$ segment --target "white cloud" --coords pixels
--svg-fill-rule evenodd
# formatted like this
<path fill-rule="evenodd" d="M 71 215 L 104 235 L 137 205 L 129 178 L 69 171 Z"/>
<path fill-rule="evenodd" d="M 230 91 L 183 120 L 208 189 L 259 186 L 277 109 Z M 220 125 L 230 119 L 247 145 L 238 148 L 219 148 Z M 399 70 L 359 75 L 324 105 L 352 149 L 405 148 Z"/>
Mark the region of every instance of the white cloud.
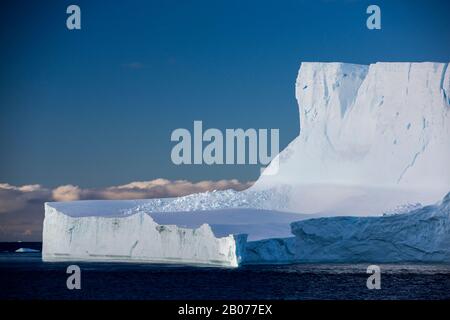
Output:
<path fill-rule="evenodd" d="M 154 179 L 156 180 L 144 181 L 137 181 L 122 185 L 110 187 L 104 189 L 84 190 L 83 194 L 83 198 L 110 199 L 137 199 L 148 198 L 171 197 L 181 196 L 200 192 L 229 189 L 242 190 L 247 188 L 252 184 L 249 182 L 242 183 L 237 180 L 202 181 L 194 183 L 186 180 L 180 180 Z"/>
<path fill-rule="evenodd" d="M 70 201 L 79 200 L 81 195 L 82 191 L 78 186 L 70 185 L 64 185 L 56 188 L 52 191 L 52 194 L 53 200 L 58 201 Z"/>

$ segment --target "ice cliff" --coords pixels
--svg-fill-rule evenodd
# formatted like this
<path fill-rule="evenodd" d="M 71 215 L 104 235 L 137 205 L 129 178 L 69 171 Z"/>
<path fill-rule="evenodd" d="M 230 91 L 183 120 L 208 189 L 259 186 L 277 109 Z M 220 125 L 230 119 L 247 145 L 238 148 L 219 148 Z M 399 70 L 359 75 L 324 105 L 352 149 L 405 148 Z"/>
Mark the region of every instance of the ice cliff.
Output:
<path fill-rule="evenodd" d="M 233 267 L 238 266 L 241 258 L 242 247 L 245 243 L 245 236 L 231 235 L 217 239 L 208 225 L 204 224 L 196 229 L 181 228 L 175 225 L 158 225 L 150 216 L 143 212 L 121 217 L 104 215 L 94 216 L 72 217 L 56 209 L 58 204 L 46 203 L 44 224 L 42 257 L 44 261 L 64 261 L 69 260 L 92 261 L 121 261 L 134 262 L 171 263 Z M 60 209 L 64 210 L 64 205 L 59 204 Z"/>
<path fill-rule="evenodd" d="M 442 198 L 450 188 L 450 71 L 447 63 L 428 63 L 376 63 L 369 66 L 339 63 L 302 63 L 296 82 L 296 97 L 299 105 L 300 123 L 300 135 L 280 153 L 272 166 L 278 162 L 278 173 L 274 175 L 262 175 L 251 190 L 265 190 L 285 186 L 290 187 L 288 211 L 311 213 L 321 212 L 358 215 L 379 214 L 406 203 L 432 204 Z"/>

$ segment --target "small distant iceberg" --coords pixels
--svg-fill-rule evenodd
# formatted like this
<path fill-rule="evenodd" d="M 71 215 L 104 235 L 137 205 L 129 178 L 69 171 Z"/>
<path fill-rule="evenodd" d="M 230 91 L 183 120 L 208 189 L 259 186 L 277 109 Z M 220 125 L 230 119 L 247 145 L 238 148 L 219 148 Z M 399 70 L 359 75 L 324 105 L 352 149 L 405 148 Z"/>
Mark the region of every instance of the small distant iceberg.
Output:
<path fill-rule="evenodd" d="M 31 253 L 40 252 L 39 250 L 28 248 L 20 248 L 14 251 L 17 253 Z"/>

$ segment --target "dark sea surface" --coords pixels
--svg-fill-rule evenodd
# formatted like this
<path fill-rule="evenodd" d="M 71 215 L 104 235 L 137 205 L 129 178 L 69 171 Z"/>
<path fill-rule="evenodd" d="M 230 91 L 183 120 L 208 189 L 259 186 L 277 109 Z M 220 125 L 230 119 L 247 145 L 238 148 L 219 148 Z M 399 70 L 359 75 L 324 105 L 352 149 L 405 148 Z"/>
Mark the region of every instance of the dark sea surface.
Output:
<path fill-rule="evenodd" d="M 257 266 L 246 266 L 235 269 L 165 265 L 114 263 L 42 263 L 40 253 L 22 253 L 2 252 L 0 256 L 0 299 L 170 299 L 184 300 L 197 299 L 298 299 L 302 300 L 319 299 L 450 299 L 450 266 L 431 264 L 380 264 L 381 272 L 381 290 L 369 290 L 366 286 L 368 264 L 308 264 Z M 65 271 L 70 264 L 77 264 L 81 269 L 81 290 L 67 290 L 66 283 L 68 276 Z"/>

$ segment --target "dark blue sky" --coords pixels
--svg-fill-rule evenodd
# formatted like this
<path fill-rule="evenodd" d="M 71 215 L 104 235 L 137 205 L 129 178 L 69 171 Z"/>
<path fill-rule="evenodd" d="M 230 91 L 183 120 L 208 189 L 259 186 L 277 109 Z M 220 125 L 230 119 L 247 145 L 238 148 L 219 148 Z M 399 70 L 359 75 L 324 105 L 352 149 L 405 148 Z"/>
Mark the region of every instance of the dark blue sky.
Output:
<path fill-rule="evenodd" d="M 194 120 L 203 120 L 204 127 L 231 128 L 279 128 L 282 148 L 298 134 L 298 115 L 294 92 L 295 79 L 301 61 L 339 61 L 365 64 L 380 61 L 450 61 L 450 1 L 230 1 L 82 1 L 41 1 L 2 1 L 0 16 L 0 181 L 16 185 L 38 183 L 51 187 L 68 183 L 88 187 L 98 187 L 157 178 L 198 180 L 227 178 L 256 179 L 259 166 L 174 166 L 170 159 L 172 130 L 182 127 L 191 128 Z M 66 8 L 70 4 L 79 4 L 82 12 L 82 31 L 70 31 L 65 28 Z M 378 4 L 382 11 L 382 31 L 370 31 L 365 27 L 368 4 Z"/>

